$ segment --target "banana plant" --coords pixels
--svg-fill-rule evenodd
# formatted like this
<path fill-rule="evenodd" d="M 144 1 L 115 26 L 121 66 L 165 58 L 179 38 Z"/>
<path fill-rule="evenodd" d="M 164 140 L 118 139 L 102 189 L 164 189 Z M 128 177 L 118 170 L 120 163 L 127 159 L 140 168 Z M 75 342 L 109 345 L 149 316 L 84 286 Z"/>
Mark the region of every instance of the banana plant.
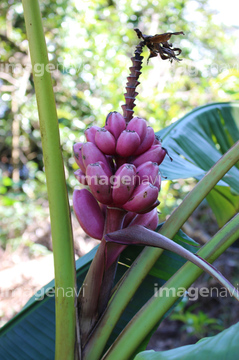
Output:
<path fill-rule="evenodd" d="M 79 168 L 74 175 L 84 187 L 73 194 L 73 204 L 75 213 L 80 224 L 87 234 L 101 241 L 84 280 L 79 294 L 74 290 L 71 297 L 55 295 L 56 321 L 55 359 L 87 359 L 91 360 L 108 359 L 131 359 L 138 353 L 162 318 L 180 297 L 177 291 L 168 298 L 163 291 L 165 287 L 178 289 L 182 286 L 189 287 L 203 269 L 218 280 L 239 301 L 238 291 L 210 264 L 235 240 L 239 233 L 237 216 L 231 220 L 203 247 L 195 254 L 173 240 L 180 228 L 200 203 L 218 183 L 221 179 L 236 187 L 237 168 L 230 169 L 239 161 L 239 142 L 228 148 L 224 155 L 212 161 L 212 168 L 202 177 L 202 172 L 197 174 L 200 181 L 159 229 L 156 207 L 159 205 L 158 194 L 161 184 L 159 166 L 168 158 L 167 168 L 174 168 L 172 155 L 144 119 L 133 116 L 139 76 L 142 65 L 142 51 L 145 45 L 150 51 L 150 57 L 159 55 L 163 60 L 176 60 L 181 51 L 168 42 L 172 35 L 178 35 L 182 33 L 167 33 L 153 36 L 145 35 L 136 28 L 136 32 L 141 41 L 136 47 L 126 87 L 125 99 L 126 103 L 123 107 L 123 115 L 114 111 L 106 117 L 105 127 L 101 128 L 94 126 L 86 131 L 86 142 L 74 144 L 74 155 Z M 34 75 L 34 67 L 35 63 L 43 63 L 46 69 L 48 61 L 38 2 L 34 0 L 23 0 L 25 18 L 37 97 L 50 204 L 55 270 L 55 289 L 76 289 L 75 269 L 70 221 L 61 155 L 59 151 L 59 137 L 55 107 L 50 75 L 46 70 L 40 78 Z M 141 284 L 156 262 L 160 262 L 164 249 L 175 253 L 190 261 L 173 274 L 161 288 L 160 296 L 152 296 L 133 317 L 114 341 L 110 341 L 111 334 L 125 309 Z M 137 252 L 139 246 L 145 246 L 122 277 L 116 283 L 115 278 L 120 257 L 129 246 Z M 175 155 L 180 155 L 177 148 L 173 148 Z M 189 157 L 190 163 L 194 156 Z M 185 151 L 181 154 L 185 157 Z"/>

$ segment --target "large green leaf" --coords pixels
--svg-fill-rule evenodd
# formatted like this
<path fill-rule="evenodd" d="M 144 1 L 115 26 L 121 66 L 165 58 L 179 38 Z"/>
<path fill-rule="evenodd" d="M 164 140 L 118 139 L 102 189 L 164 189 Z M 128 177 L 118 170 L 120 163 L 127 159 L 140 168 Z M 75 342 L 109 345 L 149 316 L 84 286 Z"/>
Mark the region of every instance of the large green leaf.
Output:
<path fill-rule="evenodd" d="M 218 223 L 221 228 L 230 218 L 231 218 L 238 212 L 239 208 L 239 195 L 236 195 L 232 193 L 230 188 L 228 187 L 216 185 L 215 188 L 211 190 L 206 199 L 207 199 L 209 205 L 214 213 Z"/>
<path fill-rule="evenodd" d="M 152 351 L 152 350 L 139 353 L 133 360 L 190 360 L 202 360 L 200 359 L 209 360 L 231 360 L 238 359 L 239 326 L 239 323 L 238 323 L 220 333 L 215 336 L 207 338 L 202 339 L 194 345 L 189 345 L 181 347 L 166 351 L 158 352 Z"/>
<path fill-rule="evenodd" d="M 20 360 L 37 359 L 54 359 L 55 335 L 55 308 L 54 303 L 55 299 L 51 292 L 52 287 L 54 290 L 54 281 L 52 281 L 37 293 L 38 297 L 33 296 L 19 314 L 0 329 L 0 359 L 3 360 L 15 359 Z M 148 299 L 154 295 L 155 291 L 179 269 L 186 261 L 180 257 L 168 251 L 164 251 L 164 253 L 143 282 L 123 314 L 110 338 L 108 345 L 112 343 L 129 321 L 144 304 Z M 121 255 L 115 281 L 116 284 L 131 264 L 137 255 L 142 251 L 143 247 L 137 246 L 129 246 Z M 81 258 L 77 262 L 77 285 L 80 287 L 96 251 L 96 248 L 89 253 Z M 175 237 L 175 241 L 189 250 L 193 252 L 197 251 L 196 243 L 185 235 L 181 230 Z"/>
<path fill-rule="evenodd" d="M 168 127 L 162 130 L 158 133 L 173 160 L 173 167 L 170 161 L 167 157 L 160 167 L 163 176 L 170 180 L 193 177 L 199 180 L 239 138 L 239 103 L 215 103 L 200 107 L 191 112 Z M 239 206 L 239 172 L 237 163 L 224 177 L 219 183 L 220 187 L 216 187 L 207 199 L 214 212 L 218 222 L 219 226 L 223 226 L 238 210 Z M 225 190 L 220 186 L 226 186 Z"/>

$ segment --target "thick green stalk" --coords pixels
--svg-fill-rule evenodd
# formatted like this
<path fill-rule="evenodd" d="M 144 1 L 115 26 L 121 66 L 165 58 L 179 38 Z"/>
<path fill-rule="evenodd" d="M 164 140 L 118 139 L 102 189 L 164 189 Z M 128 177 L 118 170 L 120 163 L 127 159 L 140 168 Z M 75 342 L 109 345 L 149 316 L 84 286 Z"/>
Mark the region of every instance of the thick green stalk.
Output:
<path fill-rule="evenodd" d="M 159 291 L 159 292 L 154 295 L 134 317 L 121 333 L 107 353 L 103 358 L 105 360 L 128 360 L 137 350 L 142 342 L 162 318 L 163 316 L 182 295 L 182 288 L 187 289 L 198 277 L 203 271 L 201 269 L 190 262 L 187 262 L 174 276 L 169 279 Z M 228 248 L 239 236 L 239 214 L 238 214 L 226 225 L 203 247 L 199 250 L 197 254 L 211 262 L 212 262 Z"/>
<path fill-rule="evenodd" d="M 61 151 L 58 124 L 56 109 L 47 52 L 42 23 L 38 0 L 23 0 L 24 14 L 31 58 L 40 123 L 44 161 L 46 175 L 51 221 L 51 226 L 53 245 L 55 276 L 55 295 L 56 317 L 56 347 L 55 356 L 57 360 L 62 359 L 74 359 L 76 325 L 75 288 L 75 266 L 71 223 L 69 205 L 65 179 L 63 161 Z M 73 296 L 69 296 L 71 290 Z"/>
<path fill-rule="evenodd" d="M 147 246 L 141 253 L 131 266 L 124 277 L 124 281 L 121 282 L 98 325 L 85 349 L 84 360 L 98 360 L 103 351 L 105 346 L 112 331 L 124 310 L 141 283 L 163 251 L 162 249 L 149 248 Z M 187 196 L 174 212 L 171 215 L 160 230 L 160 234 L 172 239 L 187 219 L 215 185 L 229 170 L 239 159 L 239 140 L 212 168 Z"/>

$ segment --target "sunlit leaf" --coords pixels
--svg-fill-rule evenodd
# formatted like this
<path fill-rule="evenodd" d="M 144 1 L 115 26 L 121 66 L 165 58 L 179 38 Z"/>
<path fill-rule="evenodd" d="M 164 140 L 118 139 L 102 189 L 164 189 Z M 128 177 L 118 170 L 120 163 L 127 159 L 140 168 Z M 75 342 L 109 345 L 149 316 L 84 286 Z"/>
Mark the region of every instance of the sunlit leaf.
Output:
<path fill-rule="evenodd" d="M 193 177 L 199 180 L 239 138 L 239 103 L 216 103 L 200 107 L 191 112 L 168 127 L 160 131 L 158 134 L 163 140 L 163 146 L 166 147 L 173 160 L 172 165 L 168 157 L 159 167 L 163 176 L 170 180 Z M 219 225 L 222 226 L 237 212 L 239 205 L 239 199 L 237 195 L 239 194 L 239 169 L 236 165 L 223 178 L 218 185 L 227 187 L 223 190 L 220 186 L 220 192 L 217 186 L 208 197 L 209 203 L 213 210 Z M 215 191 L 217 192 L 217 197 Z"/>
<path fill-rule="evenodd" d="M 239 195 L 237 195 L 232 193 L 230 188 L 229 187 L 221 186 L 217 185 L 207 196 L 207 200 L 214 213 L 217 220 L 219 226 L 222 227 L 229 219 L 233 217 L 234 214 L 238 212 L 239 208 Z"/>

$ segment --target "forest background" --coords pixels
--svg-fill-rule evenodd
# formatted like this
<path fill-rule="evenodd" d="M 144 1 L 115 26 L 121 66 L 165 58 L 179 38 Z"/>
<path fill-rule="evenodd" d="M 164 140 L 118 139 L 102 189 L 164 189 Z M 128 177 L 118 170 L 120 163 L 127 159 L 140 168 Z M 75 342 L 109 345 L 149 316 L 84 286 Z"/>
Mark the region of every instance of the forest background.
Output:
<path fill-rule="evenodd" d="M 183 61 L 172 63 L 157 58 L 146 61 L 148 55 L 146 49 L 143 72 L 135 109 L 136 115 L 146 119 L 156 132 L 172 123 L 196 107 L 207 103 L 239 100 L 239 65 L 238 61 L 239 43 L 239 26 L 227 21 L 228 11 L 224 8 L 220 8 L 220 2 L 201 0 L 157 0 L 81 1 L 59 0 L 52 2 L 48 1 L 40 2 L 50 63 L 49 69 L 43 69 L 40 63 L 35 68 L 40 75 L 44 71 L 50 71 L 52 75 L 59 122 L 62 150 L 71 205 L 72 190 L 78 185 L 73 173 L 78 168 L 73 157 L 72 149 L 73 143 L 84 140 L 84 130 L 92 124 L 102 126 L 108 113 L 112 111 L 121 111 L 121 106 L 124 102 L 125 85 L 131 63 L 130 58 L 138 41 L 133 28 L 139 28 L 144 34 L 153 35 L 158 33 L 184 31 L 185 35 L 173 39 L 174 46 L 181 48 Z M 21 1 L 1 1 L 0 8 L 0 210 L 0 253 L 3 261 L 0 269 L 4 270 L 12 265 L 48 254 L 51 249 L 48 204 L 36 101 Z M 160 221 L 163 221 L 182 200 L 195 183 L 194 179 L 170 181 L 164 179 L 161 192 Z M 192 236 L 207 239 L 218 228 L 213 215 L 204 201 L 197 216 L 187 223 L 184 230 Z M 74 220 L 76 256 L 81 256 L 97 243 L 84 236 Z M 0 310 L 1 325 L 19 310 L 23 303 L 13 299 L 13 303 Z"/>

